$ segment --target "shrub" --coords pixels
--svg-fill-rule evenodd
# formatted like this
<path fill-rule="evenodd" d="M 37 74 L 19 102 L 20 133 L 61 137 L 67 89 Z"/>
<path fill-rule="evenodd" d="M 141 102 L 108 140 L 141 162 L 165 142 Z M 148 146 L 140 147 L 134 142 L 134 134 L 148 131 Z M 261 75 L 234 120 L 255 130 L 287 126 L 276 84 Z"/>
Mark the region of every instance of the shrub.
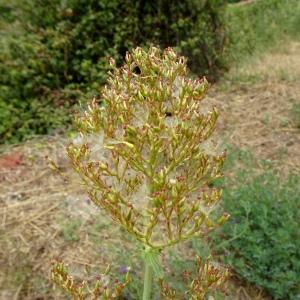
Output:
<path fill-rule="evenodd" d="M 9 115 L 0 131 L 0 141 L 12 140 L 12 135 L 21 140 L 31 133 L 45 133 L 67 121 L 65 120 L 56 120 L 52 113 L 55 108 L 68 107 L 79 100 L 84 101 L 92 96 L 98 96 L 100 87 L 105 81 L 108 68 L 108 57 L 113 57 L 119 64 L 127 50 L 135 46 L 144 46 L 154 43 L 162 47 L 173 46 L 190 59 L 190 66 L 193 71 L 214 78 L 218 77 L 219 71 L 222 67 L 222 55 L 224 43 L 223 12 L 223 0 L 201 1 L 160 1 L 156 3 L 152 1 L 108 0 L 101 1 L 91 0 L 46 1 L 34 0 L 14 0 L 0 8 L 5 12 L 6 20 L 2 25 L 0 43 L 3 53 L 0 63 L 0 82 L 1 102 Z M 35 107 L 41 105 L 47 112 L 36 121 Z M 26 117 L 23 122 L 25 110 L 32 125 L 27 126 Z"/>
<path fill-rule="evenodd" d="M 286 181 L 281 180 L 273 171 L 269 170 L 259 175 L 255 175 L 250 171 L 240 170 L 234 182 L 227 182 L 223 195 L 224 208 L 231 216 L 230 221 L 225 224 L 213 241 L 214 248 L 222 252 L 224 260 L 227 264 L 232 265 L 239 276 L 265 290 L 276 299 L 286 300 L 291 299 L 298 299 L 300 292 L 300 240 L 299 236 L 300 204 L 300 176 L 290 175 Z"/>

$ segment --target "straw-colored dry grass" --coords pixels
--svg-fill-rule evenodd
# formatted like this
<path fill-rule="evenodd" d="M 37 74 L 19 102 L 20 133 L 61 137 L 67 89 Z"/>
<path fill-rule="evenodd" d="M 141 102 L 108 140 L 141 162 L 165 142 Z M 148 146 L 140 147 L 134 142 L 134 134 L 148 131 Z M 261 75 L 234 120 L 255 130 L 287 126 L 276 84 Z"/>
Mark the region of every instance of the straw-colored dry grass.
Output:
<path fill-rule="evenodd" d="M 49 169 L 44 158 L 47 154 L 60 165 L 63 171 L 70 172 L 64 149 L 66 141 L 58 137 L 46 137 L 41 139 L 1 149 L 0 168 L 0 299 L 26 300 L 51 299 L 67 299 L 49 280 L 50 261 L 55 257 L 59 257 L 74 267 L 74 272 L 78 274 L 84 265 L 105 269 L 106 263 L 114 261 L 118 269 L 117 257 L 121 256 L 124 262 L 132 248 L 125 235 L 96 208 L 89 202 L 75 176 L 71 174 L 69 181 L 65 181 Z M 216 105 L 221 113 L 217 135 L 226 143 L 242 148 L 250 149 L 257 157 L 270 160 L 274 166 L 286 171 L 300 169 L 300 131 L 294 126 L 290 113 L 291 107 L 299 100 L 300 90 L 299 80 L 300 76 L 300 43 L 293 43 L 280 51 L 272 53 L 246 69 L 234 73 L 253 77 L 258 76 L 262 80 L 254 84 L 235 82 L 225 88 L 214 87 L 205 101 Z M 230 282 L 228 289 L 230 293 L 229 299 L 267 299 L 257 290 L 233 278 Z M 282 69 L 288 76 L 282 76 Z"/>
<path fill-rule="evenodd" d="M 291 42 L 251 62 L 246 69 L 233 70 L 235 80 L 246 78 L 244 83 L 239 80 L 233 84 L 227 82 L 227 91 L 223 93 L 218 89 L 213 94 L 211 100 L 221 109 L 220 123 L 221 129 L 224 134 L 226 142 L 237 147 L 249 149 L 260 159 L 267 159 L 271 161 L 274 166 L 285 172 L 293 170 L 296 171 L 300 169 L 300 140 L 299 129 L 296 125 L 291 112 L 294 105 L 300 102 L 300 42 Z M 252 78 L 258 78 L 260 79 L 250 85 Z"/>

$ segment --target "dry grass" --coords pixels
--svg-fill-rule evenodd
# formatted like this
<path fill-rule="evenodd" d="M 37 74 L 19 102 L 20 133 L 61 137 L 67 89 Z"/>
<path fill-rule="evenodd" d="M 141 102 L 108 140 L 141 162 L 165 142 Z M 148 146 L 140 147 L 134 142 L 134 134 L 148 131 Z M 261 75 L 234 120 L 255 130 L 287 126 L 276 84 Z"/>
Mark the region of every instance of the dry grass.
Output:
<path fill-rule="evenodd" d="M 229 76 L 236 78 L 252 78 L 257 80 L 263 80 L 268 82 L 285 81 L 298 81 L 299 83 L 300 77 L 300 59 L 299 61 L 300 43 L 297 41 L 288 42 L 288 45 L 282 44 L 278 46 L 269 52 L 258 57 L 254 57 L 243 66 L 239 66 L 238 68 L 232 68 Z"/>
<path fill-rule="evenodd" d="M 70 169 L 64 155 L 64 146 L 66 142 L 60 138 L 45 138 L 1 149 L 0 170 L 0 299 L 28 300 L 49 299 L 68 299 L 48 281 L 51 261 L 54 257 L 60 257 L 72 266 L 77 267 L 73 271 L 80 274 L 81 266 L 104 267 L 108 261 L 115 261 L 118 255 L 125 257 L 131 248 L 123 233 L 89 202 L 76 178 L 70 174 L 70 180 L 66 182 L 48 168 L 44 157 L 47 155 L 54 159 L 66 173 Z M 291 107 L 299 100 L 300 90 L 300 43 L 293 43 L 282 50 L 275 51 L 244 70 L 234 71 L 236 76 L 259 77 L 261 81 L 253 84 L 236 82 L 229 85 L 225 90 L 218 87 L 213 88 L 207 100 L 217 106 L 221 113 L 218 132 L 224 142 L 241 148 L 251 149 L 257 157 L 269 160 L 274 166 L 286 171 L 299 170 L 300 144 L 299 130 L 294 126 L 290 114 Z M 234 278 L 230 282 L 228 299 L 267 299 L 257 290 Z M 288 76 L 282 76 L 283 70 Z"/>
<path fill-rule="evenodd" d="M 1 244 L 0 251 L 0 299 L 67 299 L 58 291 L 54 290 L 52 285 L 49 281 L 49 272 L 52 260 L 58 256 L 71 265 L 78 267 L 82 266 L 99 267 L 102 272 L 107 263 L 107 243 L 109 236 L 95 232 L 87 233 L 87 228 L 93 229 L 93 226 L 109 226 L 110 222 L 104 218 L 98 210 L 89 202 L 76 178 L 71 173 L 67 182 L 51 171 L 46 162 L 45 155 L 49 155 L 66 171 L 70 169 L 64 155 L 64 146 L 66 142 L 57 138 L 46 138 L 36 141 L 32 141 L 25 144 L 6 149 L 7 154 L 1 155 L 2 167 L 0 173 L 0 187 L 1 191 L 0 204 L 0 240 Z M 99 240 L 99 244 L 93 243 L 92 238 Z M 114 240 L 118 240 L 116 236 L 121 234 L 116 231 Z M 110 234 L 114 234 L 114 230 L 110 230 Z"/>
<path fill-rule="evenodd" d="M 273 51 L 251 62 L 248 66 L 238 70 L 232 70 L 230 76 L 232 80 L 216 87 L 206 101 L 214 103 L 220 109 L 219 130 L 220 136 L 223 138 L 224 142 L 239 148 L 251 150 L 257 158 L 262 159 L 269 160 L 275 168 L 279 168 L 283 172 L 298 171 L 300 167 L 300 131 L 297 127 L 291 114 L 291 110 L 295 104 L 300 103 L 300 42 L 291 42 L 291 43 Z M 289 75 L 282 77 L 283 70 Z M 260 78 L 253 82 L 251 78 Z"/>
<path fill-rule="evenodd" d="M 300 87 L 298 83 L 275 82 L 267 82 L 249 86 L 234 88 L 225 93 L 218 93 L 214 95 L 212 100 L 220 108 L 221 112 L 220 123 L 220 132 L 225 142 L 236 147 L 244 149 L 249 149 L 255 154 L 257 158 L 269 160 L 274 166 L 282 168 L 286 171 L 299 169 L 300 165 L 299 159 L 300 155 L 299 139 L 299 130 L 294 124 L 290 112 L 294 103 L 297 101 L 300 93 Z"/>

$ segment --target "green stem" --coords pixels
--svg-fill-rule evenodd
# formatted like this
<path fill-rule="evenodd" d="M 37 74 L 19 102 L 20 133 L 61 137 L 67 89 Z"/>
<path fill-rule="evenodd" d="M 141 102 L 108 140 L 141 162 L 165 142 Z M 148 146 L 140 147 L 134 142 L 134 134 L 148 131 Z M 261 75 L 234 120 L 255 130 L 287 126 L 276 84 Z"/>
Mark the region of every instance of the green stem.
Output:
<path fill-rule="evenodd" d="M 150 300 L 151 293 L 152 279 L 153 271 L 151 265 L 149 263 L 145 262 L 145 268 L 144 281 L 143 298 L 141 299 L 146 300 Z"/>
<path fill-rule="evenodd" d="M 153 253 L 150 252 L 151 248 L 147 247 L 144 250 L 144 262 L 145 268 L 144 279 L 144 283 L 143 296 L 142 300 L 150 300 L 151 295 L 152 281 L 153 272 L 152 267 L 148 260 L 149 258 L 149 253 L 151 258 Z M 147 183 L 149 194 L 151 195 L 153 191 L 153 186 L 151 181 L 152 180 L 148 178 Z M 151 174 L 151 178 L 153 178 L 153 171 L 152 166 L 150 166 L 151 168 L 150 172 Z M 151 237 L 152 236 L 148 237 L 151 238 Z"/>

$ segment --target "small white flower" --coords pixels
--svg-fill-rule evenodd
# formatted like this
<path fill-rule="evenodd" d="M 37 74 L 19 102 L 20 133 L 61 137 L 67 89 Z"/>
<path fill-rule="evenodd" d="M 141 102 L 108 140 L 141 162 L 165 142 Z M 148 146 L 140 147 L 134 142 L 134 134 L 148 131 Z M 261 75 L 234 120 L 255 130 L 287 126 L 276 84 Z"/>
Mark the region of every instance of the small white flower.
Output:
<path fill-rule="evenodd" d="M 84 144 L 84 136 L 82 134 L 78 134 L 73 140 L 73 144 L 76 146 L 80 146 Z"/>
<path fill-rule="evenodd" d="M 173 178 L 169 180 L 169 181 L 171 185 L 175 185 L 177 182 L 177 180 Z"/>

